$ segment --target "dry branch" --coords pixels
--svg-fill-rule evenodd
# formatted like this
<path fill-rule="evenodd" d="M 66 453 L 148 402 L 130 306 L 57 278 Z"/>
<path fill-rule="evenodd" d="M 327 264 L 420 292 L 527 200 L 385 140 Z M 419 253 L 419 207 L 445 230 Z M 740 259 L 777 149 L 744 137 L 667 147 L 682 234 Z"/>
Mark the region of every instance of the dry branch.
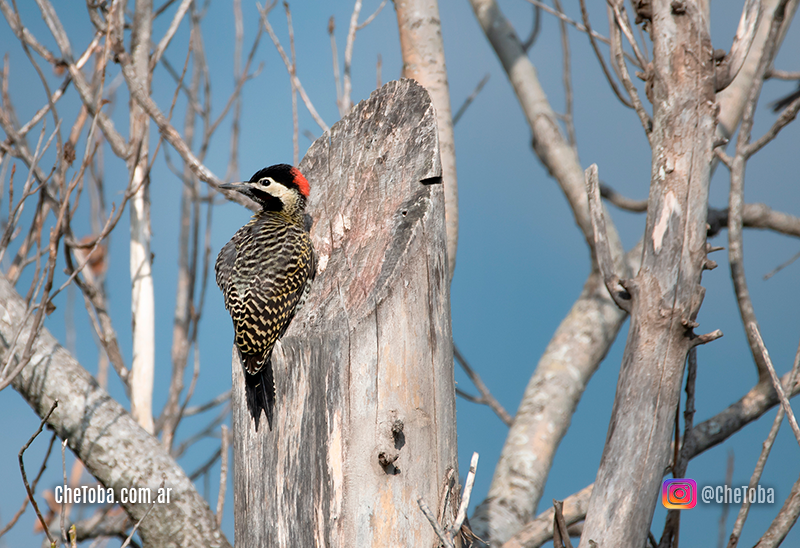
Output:
<path fill-rule="evenodd" d="M 734 79 L 743 65 L 755 37 L 761 15 L 761 0 L 746 0 L 733 43 L 730 50 L 716 68 L 715 75 L 715 91 L 719 92 L 727 87 Z"/>

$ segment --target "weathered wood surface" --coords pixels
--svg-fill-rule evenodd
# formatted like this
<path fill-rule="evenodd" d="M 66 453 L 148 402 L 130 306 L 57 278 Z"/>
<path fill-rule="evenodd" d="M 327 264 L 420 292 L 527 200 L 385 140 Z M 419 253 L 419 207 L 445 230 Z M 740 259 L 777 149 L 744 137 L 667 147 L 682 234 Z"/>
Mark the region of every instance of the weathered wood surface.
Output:
<path fill-rule="evenodd" d="M 237 546 L 243 548 L 318 546 L 335 547 L 373 546 L 416 547 L 434 546 L 435 534 L 416 504 L 421 495 L 436 512 L 441 482 L 448 467 L 457 467 L 453 366 L 443 198 L 435 114 L 426 91 L 410 79 L 387 83 L 313 144 L 299 167 L 311 183 L 310 212 L 314 220 L 312 237 L 320 262 L 310 298 L 272 354 L 277 393 L 273 428 L 255 428 L 246 408 L 241 367 L 233 351 L 234 498 Z"/>
<path fill-rule="evenodd" d="M 705 292 L 699 284 L 706 259 L 706 222 L 709 181 L 716 121 L 713 53 L 707 19 L 694 2 L 684 2 L 685 10 L 674 10 L 669 0 L 654 0 L 652 23 L 654 51 L 651 100 L 654 106 L 651 180 L 642 264 L 639 273 L 626 286 L 632 297 L 631 324 L 623 358 L 607 438 L 585 522 L 581 546 L 640 548 L 645 545 L 664 472 L 671 457 L 670 444 L 687 353 L 694 343 L 692 328 Z"/>
<path fill-rule="evenodd" d="M 121 488 L 149 487 L 154 497 L 160 485 L 172 489 L 170 504 L 121 504 L 133 520 L 138 521 L 151 511 L 138 530 L 145 545 L 162 548 L 194 546 L 231 547 L 216 525 L 216 520 L 207 503 L 196 490 L 192 482 L 157 440 L 140 427 L 128 412 L 117 403 L 44 327 L 35 341 L 31 361 L 13 381 L 12 385 L 41 417 L 45 416 L 56 399 L 60 402 L 47 422 L 60 438 L 68 440 L 69 446 L 94 477 L 107 487 L 113 488 L 119 501 Z M 15 334 L 25 317 L 25 301 L 4 277 L 0 277 L 0 343 L 3 362 Z M 21 352 L 30 331 L 27 325 L 20 335 L 17 353 Z"/>

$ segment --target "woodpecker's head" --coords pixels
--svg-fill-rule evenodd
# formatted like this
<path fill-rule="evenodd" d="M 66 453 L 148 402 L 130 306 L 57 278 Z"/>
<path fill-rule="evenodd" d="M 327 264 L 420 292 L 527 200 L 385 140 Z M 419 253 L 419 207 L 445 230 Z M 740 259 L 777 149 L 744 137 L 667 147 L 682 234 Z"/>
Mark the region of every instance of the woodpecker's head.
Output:
<path fill-rule="evenodd" d="M 278 164 L 259 170 L 246 182 L 220 185 L 220 188 L 235 190 L 247 196 L 259 204 L 263 210 L 273 211 L 300 212 L 304 210 L 310 191 L 309 183 L 297 168 L 286 164 Z"/>

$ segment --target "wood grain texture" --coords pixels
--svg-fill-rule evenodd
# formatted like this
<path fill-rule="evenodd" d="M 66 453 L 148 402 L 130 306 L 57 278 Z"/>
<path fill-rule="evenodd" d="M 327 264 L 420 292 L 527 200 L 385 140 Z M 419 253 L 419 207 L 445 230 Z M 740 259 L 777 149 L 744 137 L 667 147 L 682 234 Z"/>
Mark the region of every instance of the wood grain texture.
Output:
<path fill-rule="evenodd" d="M 39 416 L 45 416 L 56 398 L 60 403 L 47 422 L 60 438 L 68 440 L 69 446 L 86 467 L 104 486 L 113 488 L 119 501 L 122 488 L 149 487 L 154 497 L 161 485 L 172 490 L 170 504 L 121 504 L 135 522 L 143 518 L 152 505 L 152 510 L 138 530 L 145 546 L 170 547 L 208 546 L 213 547 L 231 547 L 216 525 L 214 515 L 183 470 L 169 455 L 158 440 L 143 430 L 134 420 L 55 339 L 46 329 L 42 329 L 34 344 L 34 351 L 30 362 L 14 380 L 12 385 L 26 400 Z M 4 278 L 0 277 L 0 344 L 5 355 L 15 333 L 25 316 L 25 301 Z M 26 326 L 19 340 L 27 341 L 29 330 Z"/>
<path fill-rule="evenodd" d="M 434 546 L 434 532 L 416 505 L 418 495 L 438 507 L 439 486 L 448 467 L 457 467 L 454 383 L 443 196 L 435 113 L 426 91 L 411 79 L 387 83 L 313 144 L 299 167 L 311 184 L 309 213 L 313 218 L 312 238 L 319 260 L 318 273 L 308 300 L 273 353 L 276 394 L 274 429 L 255 428 L 244 403 L 243 375 L 237 354 L 233 352 L 234 497 L 237 547 L 292 546 Z"/>

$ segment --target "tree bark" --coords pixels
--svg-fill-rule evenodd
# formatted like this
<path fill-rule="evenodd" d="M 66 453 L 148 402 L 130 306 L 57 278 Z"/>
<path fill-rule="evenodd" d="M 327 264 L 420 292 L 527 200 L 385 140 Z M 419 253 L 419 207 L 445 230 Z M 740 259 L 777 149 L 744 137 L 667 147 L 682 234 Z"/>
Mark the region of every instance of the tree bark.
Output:
<path fill-rule="evenodd" d="M 182 469 L 169 455 L 156 439 L 143 430 L 133 419 L 54 338 L 44 327 L 35 341 L 31 361 L 11 383 L 40 417 L 45 416 L 56 399 L 60 403 L 47 422 L 60 438 L 68 440 L 69 446 L 94 477 L 106 487 L 113 488 L 118 501 L 122 488 L 149 487 L 153 496 L 161 485 L 172 489 L 170 504 L 121 504 L 135 522 L 150 512 L 138 529 L 145 546 L 186 548 L 200 546 L 231 547 L 218 528 L 211 510 Z M 5 278 L 0 277 L 0 344 L 3 353 L 7 352 L 15 332 L 24 320 L 26 307 L 23 299 Z M 26 326 L 20 337 L 22 341 L 27 339 L 30 327 Z"/>
<path fill-rule="evenodd" d="M 652 36 L 654 47 L 652 101 L 654 105 L 651 182 L 642 266 L 628 288 L 632 296 L 631 323 L 606 442 L 585 523 L 582 544 L 639 548 L 645 544 L 664 471 L 669 462 L 671 440 L 687 352 L 693 344 L 692 327 L 705 291 L 699 284 L 706 261 L 706 220 L 709 182 L 715 129 L 714 67 L 708 22 L 700 6 L 692 2 L 677 3 L 663 0 L 653 1 Z"/>
<path fill-rule="evenodd" d="M 257 432 L 245 404 L 243 372 L 234 348 L 233 359 L 234 498 L 237 546 L 245 548 L 271 546 L 433 546 L 437 537 L 416 504 L 420 496 L 433 508 L 438 508 L 440 485 L 448 469 L 457 467 L 455 403 L 444 207 L 435 113 L 426 90 L 411 80 L 387 83 L 313 144 L 299 167 L 311 183 L 312 238 L 320 263 L 309 299 L 272 355 L 276 389 L 275 419 L 271 431 L 263 419 Z M 445 512 L 444 522 L 454 519 L 453 504 Z"/>

